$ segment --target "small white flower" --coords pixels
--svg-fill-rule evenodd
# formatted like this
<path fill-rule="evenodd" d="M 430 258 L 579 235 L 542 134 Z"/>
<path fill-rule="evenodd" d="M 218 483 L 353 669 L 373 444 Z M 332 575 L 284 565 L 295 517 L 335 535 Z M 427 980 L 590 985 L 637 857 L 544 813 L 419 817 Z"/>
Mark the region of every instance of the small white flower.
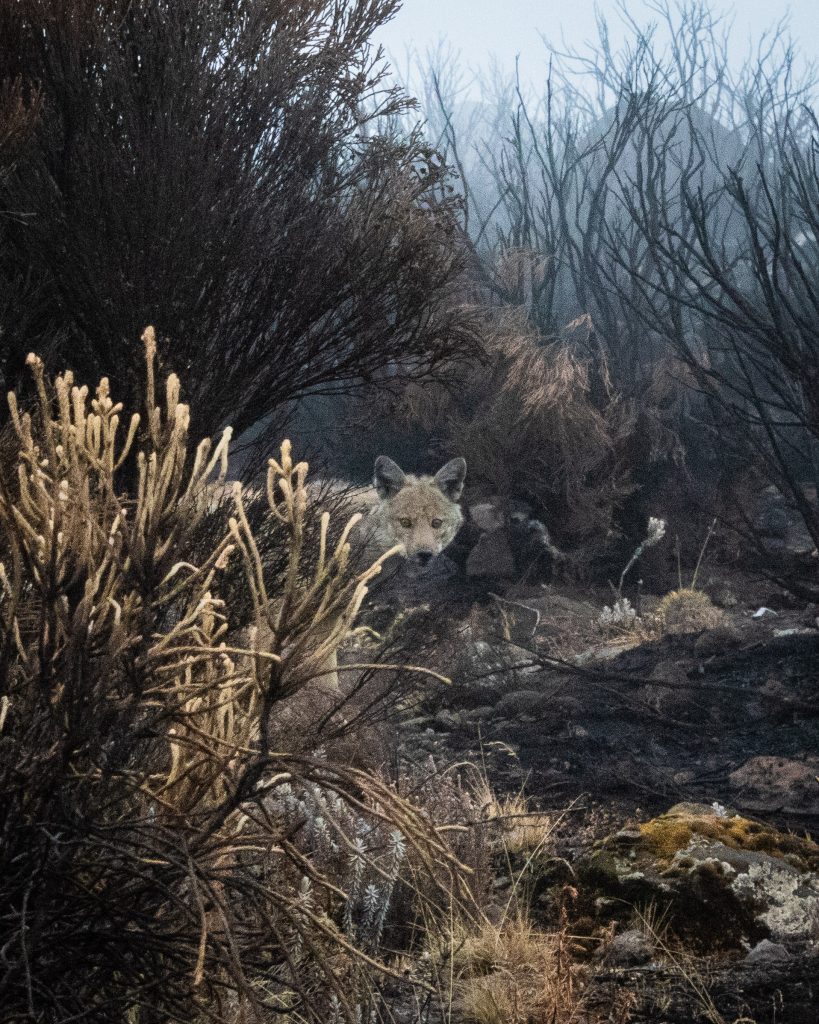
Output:
<path fill-rule="evenodd" d="M 598 619 L 598 625 L 603 628 L 612 628 L 616 627 L 629 628 L 633 626 L 638 615 L 627 598 L 620 598 L 611 606 L 605 606 Z"/>
<path fill-rule="evenodd" d="M 660 541 L 665 534 L 666 530 L 666 523 L 664 519 L 653 517 L 649 518 L 646 540 L 646 545 L 653 545 Z"/>

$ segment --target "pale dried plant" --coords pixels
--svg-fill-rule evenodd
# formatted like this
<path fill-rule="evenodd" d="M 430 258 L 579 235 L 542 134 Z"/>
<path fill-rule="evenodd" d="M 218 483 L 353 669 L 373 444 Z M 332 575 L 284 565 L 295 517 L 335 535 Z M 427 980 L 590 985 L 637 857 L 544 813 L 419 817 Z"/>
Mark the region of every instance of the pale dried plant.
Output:
<path fill-rule="evenodd" d="M 627 598 L 618 597 L 611 606 L 605 605 L 597 620 L 597 624 L 603 632 L 629 632 L 635 627 L 638 617 L 636 611 Z"/>
<path fill-rule="evenodd" d="M 143 1006 L 174 1019 L 232 1020 L 287 1004 L 301 1020 L 324 1021 L 334 999 L 346 1021 L 362 1009 L 357 995 L 389 968 L 377 954 L 386 908 L 405 860 L 424 881 L 422 898 L 430 921 L 444 913 L 454 894 L 465 890 L 465 870 L 421 810 L 366 770 L 332 763 L 304 743 L 274 747 L 272 724 L 286 699 L 334 672 L 334 651 L 354 630 L 356 613 L 384 558 L 360 571 L 351 566 L 350 536 L 355 516 L 331 544 L 328 514 L 322 514 L 316 551 L 307 550 L 307 463 L 294 461 L 288 441 L 269 464 L 266 497 L 286 550 L 285 571 L 271 580 L 245 510 L 240 486 L 234 486 L 234 508 L 217 540 L 203 552 L 195 540 L 207 508 L 201 492 L 227 478 L 229 431 L 190 450 L 190 413 L 175 374 L 168 377 L 159 401 L 154 333 L 144 332 L 147 383 L 145 416 L 127 416 L 103 378 L 93 396 L 66 371 L 49 384 L 41 359 L 29 356 L 36 392 L 35 408 L 25 411 L 9 396 L 16 449 L 14 474 L 0 473 L 0 784 L 7 796 L 1 827 L 16 839 L 0 855 L 5 922 L 23 959 L 0 982 L 0 1001 L 31 1016 L 73 1012 L 95 1020 Z M 231 560 L 239 564 L 254 613 L 250 630 L 239 630 L 219 590 Z M 364 866 L 362 892 L 332 865 L 354 855 Z M 55 963 L 51 952 L 67 929 L 85 936 Z M 366 832 L 386 838 L 391 857 L 364 840 Z M 345 927 L 345 906 L 362 917 L 359 932 Z M 35 931 L 27 920 L 29 901 L 38 908 Z M 288 786 L 303 802 L 287 804 Z"/>
<path fill-rule="evenodd" d="M 491 827 L 489 841 L 508 856 L 523 854 L 536 855 L 548 850 L 555 831 L 556 819 L 546 813 L 532 809 L 531 800 L 522 792 L 499 794 L 490 784 L 485 771 L 479 771 L 471 789 L 473 799 L 481 821 Z"/>
<path fill-rule="evenodd" d="M 523 914 L 505 916 L 497 924 L 485 916 L 478 921 L 454 920 L 448 933 L 430 951 L 433 963 L 440 973 L 441 982 L 449 997 L 450 1019 L 477 1024 L 527 1024 L 532 1021 L 548 1021 L 557 1024 L 570 1024 L 589 1019 L 584 1012 L 581 970 L 570 958 L 566 924 L 552 931 L 541 931 Z"/>

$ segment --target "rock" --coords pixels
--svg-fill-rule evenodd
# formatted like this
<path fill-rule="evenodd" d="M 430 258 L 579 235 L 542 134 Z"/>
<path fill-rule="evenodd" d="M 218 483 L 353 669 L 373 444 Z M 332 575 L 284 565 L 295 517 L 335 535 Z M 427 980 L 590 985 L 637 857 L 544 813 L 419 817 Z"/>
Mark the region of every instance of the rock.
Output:
<path fill-rule="evenodd" d="M 579 601 L 555 591 L 550 586 L 543 584 L 540 589 L 540 596 L 527 598 L 526 602 L 528 606 L 539 611 L 541 616 L 540 634 L 560 637 L 566 633 L 587 633 L 591 623 L 596 621 L 600 611 L 599 607 L 587 601 Z"/>
<path fill-rule="evenodd" d="M 472 710 L 469 714 L 470 721 L 486 721 L 494 719 L 497 714 L 496 706 L 486 705 L 480 705 Z"/>
<path fill-rule="evenodd" d="M 560 554 L 551 542 L 548 531 L 542 521 L 532 518 L 530 507 L 494 497 L 469 507 L 467 521 L 470 531 L 479 533 L 466 558 L 465 571 L 472 578 L 510 580 L 524 576 L 529 581 L 546 581 L 551 578 L 553 561 Z"/>
<path fill-rule="evenodd" d="M 772 942 L 767 939 L 763 939 L 752 948 L 744 960 L 747 965 L 764 966 L 788 962 L 792 959 L 791 955 L 782 944 Z"/>
<path fill-rule="evenodd" d="M 632 929 L 614 936 L 603 952 L 602 960 L 607 964 L 620 967 L 630 967 L 639 966 L 649 962 L 654 956 L 654 946 L 643 933 L 636 929 Z"/>
<path fill-rule="evenodd" d="M 805 762 L 774 756 L 758 756 L 749 760 L 728 776 L 731 788 L 741 794 L 746 801 L 749 797 L 757 805 L 773 809 L 789 807 L 814 810 L 819 814 L 819 757 L 810 757 Z"/>
<path fill-rule="evenodd" d="M 508 538 L 518 574 L 523 575 L 528 579 L 547 582 L 552 578 L 554 561 L 563 556 L 553 544 L 545 524 L 539 520 L 519 515 L 511 516 L 508 528 Z"/>
<path fill-rule="evenodd" d="M 482 534 L 477 543 L 468 556 L 466 563 L 466 575 L 472 578 L 499 579 L 509 579 L 515 575 L 515 563 L 513 554 L 505 531 L 500 529 L 492 532 Z"/>
<path fill-rule="evenodd" d="M 499 718 L 513 719 L 525 714 L 538 716 L 545 711 L 549 697 L 542 690 L 525 689 L 521 690 L 515 690 L 502 697 L 495 706 L 495 713 Z"/>
<path fill-rule="evenodd" d="M 653 902 L 662 910 L 672 931 L 700 951 L 738 948 L 765 938 L 785 944 L 819 938 L 819 844 L 730 813 L 715 801 L 714 805 L 680 804 L 639 826 L 639 838 L 635 838 L 632 830 L 615 834 L 597 844 L 592 854 L 578 865 L 578 875 L 593 897 L 619 898 L 635 904 Z"/>
<path fill-rule="evenodd" d="M 798 555 L 810 554 L 814 548 L 814 543 L 808 532 L 805 522 L 792 503 L 788 502 L 776 487 L 768 487 L 760 497 L 754 521 L 754 527 L 764 545 L 770 553 L 780 552 Z M 816 503 L 815 490 L 811 488 L 806 491 L 805 496 L 809 503 Z"/>
<path fill-rule="evenodd" d="M 625 642 L 618 643 L 598 644 L 585 650 L 574 656 L 573 660 L 579 667 L 591 663 L 601 661 L 610 661 L 620 656 L 626 650 L 633 646 L 636 646 L 636 641 L 630 644 Z"/>
<path fill-rule="evenodd" d="M 684 718 L 690 715 L 693 707 L 698 706 L 699 701 L 696 682 L 688 678 L 687 671 L 691 663 L 669 658 L 663 658 L 658 661 L 649 674 L 649 678 L 660 681 L 657 686 L 645 685 L 643 692 L 646 700 L 662 714 L 674 718 Z M 669 682 L 672 686 L 664 686 L 661 682 Z"/>
<path fill-rule="evenodd" d="M 489 532 L 493 532 L 504 526 L 504 515 L 502 509 L 493 503 L 489 502 L 485 502 L 468 507 L 469 517 L 475 526 L 484 533 Z"/>
<path fill-rule="evenodd" d="M 461 723 L 459 718 L 455 713 L 445 708 L 437 712 L 434 717 L 435 724 L 442 729 L 447 730 L 458 728 Z"/>
<path fill-rule="evenodd" d="M 757 532 L 764 537 L 773 538 L 783 538 L 787 536 L 790 525 L 790 516 L 782 498 L 778 493 L 766 493 L 766 500 L 764 506 L 756 518 L 754 525 Z"/>
<path fill-rule="evenodd" d="M 794 942 L 819 938 L 819 876 L 813 872 L 803 872 L 783 858 L 750 850 L 738 850 L 716 841 L 678 852 L 670 868 L 677 866 L 688 870 L 693 880 L 702 873 L 707 874 L 710 894 L 717 873 L 721 873 L 726 902 L 731 893 L 742 909 L 775 940 Z"/>
<path fill-rule="evenodd" d="M 541 667 L 533 662 L 531 652 L 512 643 L 492 643 L 483 639 L 476 639 L 472 628 L 466 627 L 462 635 L 463 641 L 458 650 L 458 661 L 453 676 L 469 687 L 469 693 L 464 695 L 461 703 L 471 703 L 475 706 L 488 703 L 495 695 L 526 687 L 524 681 L 543 672 Z"/>
<path fill-rule="evenodd" d="M 717 606 L 726 609 L 731 609 L 737 607 L 739 601 L 730 583 L 723 581 L 715 586 L 712 592 L 712 599 Z"/>

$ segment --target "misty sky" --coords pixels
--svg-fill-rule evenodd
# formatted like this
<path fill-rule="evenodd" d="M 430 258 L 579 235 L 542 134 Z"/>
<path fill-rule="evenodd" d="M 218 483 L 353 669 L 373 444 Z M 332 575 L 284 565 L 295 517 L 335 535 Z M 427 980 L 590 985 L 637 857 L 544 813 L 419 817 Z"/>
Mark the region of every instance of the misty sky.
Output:
<path fill-rule="evenodd" d="M 520 54 L 522 78 L 533 85 L 544 74 L 546 65 L 540 33 L 559 45 L 561 38 L 576 48 L 595 38 L 595 6 L 600 7 L 610 23 L 612 39 L 616 44 L 624 34 L 615 0 L 551 0 L 404 0 L 403 6 L 393 21 L 383 28 L 376 38 L 400 70 L 405 66 L 407 46 L 422 54 L 444 37 L 461 54 L 464 64 L 471 67 L 485 66 L 493 55 L 504 65 L 514 67 L 515 54 Z M 714 10 L 731 12 L 733 17 L 730 41 L 733 57 L 738 61 L 744 56 L 750 39 L 756 39 L 774 23 L 789 13 L 791 33 L 807 59 L 819 61 L 819 0 L 792 0 L 788 3 L 775 0 L 738 0 L 734 5 L 714 0 Z M 642 24 L 651 17 L 637 0 L 628 5 Z"/>

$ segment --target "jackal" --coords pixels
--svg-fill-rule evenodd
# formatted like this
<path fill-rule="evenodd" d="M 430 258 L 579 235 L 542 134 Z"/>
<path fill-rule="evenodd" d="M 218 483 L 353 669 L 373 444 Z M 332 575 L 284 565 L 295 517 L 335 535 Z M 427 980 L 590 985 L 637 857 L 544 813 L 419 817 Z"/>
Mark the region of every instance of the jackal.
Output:
<path fill-rule="evenodd" d="M 375 503 L 359 525 L 358 537 L 368 556 L 376 557 L 398 544 L 402 555 L 413 565 L 425 566 L 451 543 L 462 523 L 463 517 L 458 501 L 463 490 L 467 464 L 462 457 L 449 460 L 434 476 L 416 476 L 404 473 L 392 459 L 383 455 L 376 458 L 373 482 L 376 494 Z"/>

